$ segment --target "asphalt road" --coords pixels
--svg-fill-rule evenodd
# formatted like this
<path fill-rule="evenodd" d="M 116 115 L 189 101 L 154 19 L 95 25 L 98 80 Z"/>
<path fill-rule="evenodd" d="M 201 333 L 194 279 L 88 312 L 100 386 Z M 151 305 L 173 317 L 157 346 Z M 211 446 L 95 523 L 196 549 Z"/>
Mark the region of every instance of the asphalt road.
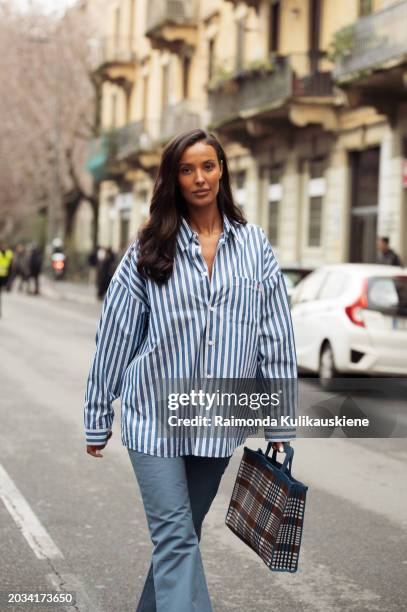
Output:
<path fill-rule="evenodd" d="M 62 587 L 77 593 L 76 609 L 61 605 L 48 608 L 28 604 L 13 606 L 0 603 L 0 610 L 77 609 L 83 612 L 134 612 L 150 559 L 151 545 L 137 484 L 125 448 L 121 446 L 117 405 L 114 435 L 101 461 L 85 454 L 82 426 L 82 411 L 85 383 L 93 351 L 99 304 L 90 300 L 73 301 L 13 294 L 4 296 L 0 333 L 0 418 L 0 493 L 4 503 L 0 503 L 0 592 L 54 591 Z M 406 482 L 407 446 L 405 438 L 376 440 L 338 439 L 298 439 L 294 444 L 296 451 L 295 476 L 309 485 L 300 567 L 296 574 L 271 573 L 262 562 L 224 526 L 224 519 L 242 451 L 236 450 L 204 526 L 201 548 L 209 587 L 215 612 L 259 612 L 273 608 L 282 611 L 398 611 L 407 609 L 407 491 Z M 260 440 L 252 439 L 248 445 L 257 448 Z"/>

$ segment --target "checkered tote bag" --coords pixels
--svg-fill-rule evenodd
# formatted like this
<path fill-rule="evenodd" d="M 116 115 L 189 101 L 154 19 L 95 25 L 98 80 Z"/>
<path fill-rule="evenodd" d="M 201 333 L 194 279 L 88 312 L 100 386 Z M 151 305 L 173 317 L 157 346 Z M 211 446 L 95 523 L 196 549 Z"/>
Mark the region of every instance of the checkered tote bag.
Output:
<path fill-rule="evenodd" d="M 293 572 L 297 571 L 303 525 L 307 486 L 294 479 L 291 472 L 294 449 L 287 444 L 283 444 L 286 455 L 283 465 L 276 460 L 277 451 L 269 458 L 271 443 L 269 443 L 265 454 L 261 449 L 254 451 L 245 446 L 225 521 L 227 526 L 243 541 L 261 557 L 270 570 Z"/>

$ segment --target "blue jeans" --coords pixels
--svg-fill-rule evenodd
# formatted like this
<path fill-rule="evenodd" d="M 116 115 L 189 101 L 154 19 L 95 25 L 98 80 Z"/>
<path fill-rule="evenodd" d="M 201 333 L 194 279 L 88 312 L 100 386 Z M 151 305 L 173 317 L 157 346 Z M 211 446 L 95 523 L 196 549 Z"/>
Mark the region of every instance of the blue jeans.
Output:
<path fill-rule="evenodd" d="M 216 494 L 223 474 L 231 457 L 222 458 L 202 457 L 189 455 L 171 458 L 159 457 L 128 449 L 133 468 L 139 485 L 153 545 L 152 561 L 137 608 L 137 612 L 212 612 L 199 546 L 202 524 Z"/>

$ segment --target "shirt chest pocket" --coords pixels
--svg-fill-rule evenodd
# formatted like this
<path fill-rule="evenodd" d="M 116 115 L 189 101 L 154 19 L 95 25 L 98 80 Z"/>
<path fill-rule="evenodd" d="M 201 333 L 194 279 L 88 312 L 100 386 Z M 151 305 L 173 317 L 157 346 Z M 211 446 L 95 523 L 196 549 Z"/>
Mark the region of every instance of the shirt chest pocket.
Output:
<path fill-rule="evenodd" d="M 230 319 L 235 322 L 245 325 L 252 325 L 259 326 L 261 310 L 263 295 L 263 286 L 261 282 L 247 277 L 234 276 L 230 278 L 229 294 L 229 298 L 228 302 Z"/>

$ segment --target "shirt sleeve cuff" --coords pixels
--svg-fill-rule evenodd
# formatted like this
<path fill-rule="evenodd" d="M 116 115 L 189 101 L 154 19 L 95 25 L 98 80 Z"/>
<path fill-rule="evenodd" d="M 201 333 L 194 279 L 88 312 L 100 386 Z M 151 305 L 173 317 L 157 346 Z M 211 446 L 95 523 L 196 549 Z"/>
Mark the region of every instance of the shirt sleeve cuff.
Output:
<path fill-rule="evenodd" d="M 86 441 L 87 445 L 100 446 L 105 445 L 107 441 L 110 428 L 103 429 L 85 429 Z"/>

